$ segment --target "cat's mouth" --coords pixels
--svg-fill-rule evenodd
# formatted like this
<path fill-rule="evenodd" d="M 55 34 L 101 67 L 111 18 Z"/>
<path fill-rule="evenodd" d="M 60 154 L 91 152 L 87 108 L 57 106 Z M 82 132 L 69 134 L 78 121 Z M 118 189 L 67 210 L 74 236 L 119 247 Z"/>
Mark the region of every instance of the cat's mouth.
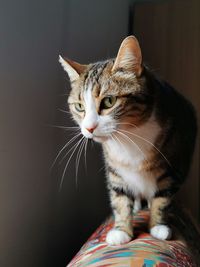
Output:
<path fill-rule="evenodd" d="M 94 130 L 96 131 L 91 132 L 83 128 L 82 127 L 81 131 L 84 137 L 88 138 L 86 139 L 91 139 L 98 142 L 102 142 L 107 140 L 111 138 L 112 138 L 112 134 L 114 130 L 113 126 L 112 129 L 108 128 L 110 129 L 106 128 L 104 130 L 106 131 L 101 131 L 98 129 Z"/>
<path fill-rule="evenodd" d="M 93 133 L 95 134 L 86 134 L 88 135 L 83 134 L 85 138 L 86 137 L 88 139 L 95 140 L 93 141 L 99 142 L 103 142 L 109 139 L 110 137 L 111 139 L 110 135 L 106 134 L 97 134 Z"/>
<path fill-rule="evenodd" d="M 103 134 L 103 133 L 101 134 L 97 133 L 99 134 L 93 133 L 92 134 L 90 133 L 88 134 L 82 133 L 84 137 L 86 137 L 88 139 L 95 140 L 93 141 L 100 142 L 104 142 L 109 139 L 111 138 L 111 134 Z"/>

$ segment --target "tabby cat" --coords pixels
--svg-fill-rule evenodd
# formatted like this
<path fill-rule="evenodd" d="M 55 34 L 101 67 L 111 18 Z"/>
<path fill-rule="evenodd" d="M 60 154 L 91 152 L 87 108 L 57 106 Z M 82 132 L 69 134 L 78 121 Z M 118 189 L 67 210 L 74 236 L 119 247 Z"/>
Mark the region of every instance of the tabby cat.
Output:
<path fill-rule="evenodd" d="M 159 239 L 165 240 L 171 238 L 172 232 L 169 221 L 168 211 L 171 205 L 173 197 L 187 176 L 194 147 L 196 132 L 196 120 L 194 110 L 190 103 L 167 83 L 157 78 L 154 74 L 142 61 L 141 49 L 137 40 L 133 35 L 123 39 L 116 58 L 87 65 L 82 65 L 76 62 L 60 57 L 59 60 L 70 79 L 72 89 L 68 99 L 69 107 L 75 121 L 80 127 L 82 134 L 87 138 L 92 139 L 102 144 L 107 174 L 107 183 L 112 207 L 115 219 L 114 228 L 108 232 L 106 240 L 109 245 L 117 245 L 129 242 L 134 236 L 132 224 L 132 210 L 134 205 L 136 211 L 140 208 L 140 199 L 148 200 L 151 214 L 149 227 L 151 235 Z"/>

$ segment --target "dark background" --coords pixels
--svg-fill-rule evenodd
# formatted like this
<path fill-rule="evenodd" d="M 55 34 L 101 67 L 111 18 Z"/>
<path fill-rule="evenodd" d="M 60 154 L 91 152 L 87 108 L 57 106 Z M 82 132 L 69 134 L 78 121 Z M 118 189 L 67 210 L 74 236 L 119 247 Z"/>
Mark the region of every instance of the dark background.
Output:
<path fill-rule="evenodd" d="M 69 85 L 65 74 L 58 63 L 58 55 L 61 54 L 83 63 L 99 60 L 115 56 L 120 43 L 124 37 L 133 32 L 139 39 L 144 52 L 145 58 L 158 72 L 175 86 L 194 103 L 195 107 L 199 110 L 200 67 L 199 62 L 200 33 L 199 0 L 170 1 L 86 0 L 57 0 L 27 1 L 0 0 L 0 7 L 0 146 L 0 267 L 16 267 L 20 266 L 37 267 L 53 266 L 60 267 L 65 266 L 87 238 L 104 219 L 110 211 L 106 190 L 101 149 L 98 145 L 89 146 L 87 159 L 88 165 L 86 173 L 83 162 L 80 166 L 77 185 L 75 177 L 75 160 L 69 165 L 61 191 L 58 190 L 64 166 L 58 164 L 50 171 L 52 163 L 61 147 L 73 136 L 68 132 L 49 125 L 72 125 L 69 115 L 59 111 L 60 108 L 66 109 L 66 101 L 69 90 Z M 181 194 L 181 198 L 197 219 L 199 215 L 199 147 L 197 142 L 193 167 L 190 177 Z"/>

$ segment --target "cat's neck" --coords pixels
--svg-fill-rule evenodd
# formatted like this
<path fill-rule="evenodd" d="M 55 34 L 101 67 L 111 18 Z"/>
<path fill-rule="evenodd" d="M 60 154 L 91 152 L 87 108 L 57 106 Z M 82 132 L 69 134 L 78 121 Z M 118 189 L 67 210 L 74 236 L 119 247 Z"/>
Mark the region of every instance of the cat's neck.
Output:
<path fill-rule="evenodd" d="M 145 159 L 149 158 L 149 154 L 154 150 L 154 145 L 157 138 L 159 134 L 161 129 L 153 115 L 152 115 L 148 121 L 139 127 L 135 127 L 124 123 L 114 134 L 103 143 L 103 147 L 107 154 L 110 161 L 125 165 L 137 165 L 144 161 Z"/>

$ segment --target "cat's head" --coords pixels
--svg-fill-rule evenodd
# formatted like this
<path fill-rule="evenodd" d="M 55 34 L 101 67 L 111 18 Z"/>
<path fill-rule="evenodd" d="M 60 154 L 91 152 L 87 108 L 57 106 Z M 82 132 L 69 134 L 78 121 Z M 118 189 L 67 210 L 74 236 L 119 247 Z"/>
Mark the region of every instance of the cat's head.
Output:
<path fill-rule="evenodd" d="M 72 88 L 68 99 L 69 107 L 74 119 L 80 127 L 82 134 L 87 138 L 92 138 L 97 141 L 103 141 L 109 139 L 120 128 L 137 127 L 145 121 L 150 116 L 151 110 L 151 101 L 149 101 L 151 97 L 145 82 L 145 78 L 143 74 L 142 57 L 141 50 L 137 39 L 133 36 L 128 36 L 122 43 L 119 49 L 116 59 L 114 59 L 87 65 L 82 65 L 73 61 L 59 57 L 59 61 L 69 76 Z"/>

